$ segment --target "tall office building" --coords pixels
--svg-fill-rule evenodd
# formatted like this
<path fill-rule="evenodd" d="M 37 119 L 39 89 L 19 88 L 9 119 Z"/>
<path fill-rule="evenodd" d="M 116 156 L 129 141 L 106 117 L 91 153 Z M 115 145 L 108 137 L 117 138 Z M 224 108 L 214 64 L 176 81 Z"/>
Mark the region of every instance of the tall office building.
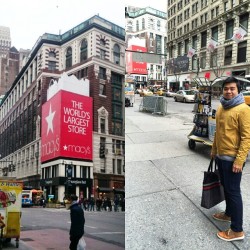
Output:
<path fill-rule="evenodd" d="M 245 77 L 250 74 L 250 55 L 246 52 L 250 49 L 249 36 L 249 1 L 245 0 L 227 1 L 206 0 L 196 1 L 184 0 L 178 1 L 168 0 L 167 5 L 168 11 L 167 34 L 168 36 L 166 45 L 168 57 L 168 86 L 176 90 L 196 85 L 193 79 L 198 77 L 204 81 L 212 81 L 218 77 L 231 75 Z"/>
<path fill-rule="evenodd" d="M 3 57 L 8 54 L 9 50 L 11 46 L 10 27 L 9 29 L 9 27 L 1 26 L 0 27 L 0 57 Z"/>

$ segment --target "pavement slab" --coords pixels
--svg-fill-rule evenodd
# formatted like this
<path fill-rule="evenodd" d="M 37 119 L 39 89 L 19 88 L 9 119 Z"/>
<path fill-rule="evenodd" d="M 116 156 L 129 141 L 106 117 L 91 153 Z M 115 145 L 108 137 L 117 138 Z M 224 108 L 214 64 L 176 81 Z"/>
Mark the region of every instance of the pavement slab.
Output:
<path fill-rule="evenodd" d="M 149 249 L 154 250 L 218 250 L 250 250 L 250 163 L 248 159 L 242 178 L 242 192 L 244 207 L 244 222 L 243 226 L 246 236 L 243 241 L 227 242 L 220 240 L 215 234 L 220 230 L 224 230 L 230 227 L 229 223 L 217 221 L 212 218 L 212 213 L 225 210 L 225 201 L 210 209 L 200 207 L 202 190 L 203 172 L 209 167 L 211 147 L 198 143 L 195 150 L 189 150 L 187 136 L 193 127 L 192 121 L 193 113 L 177 113 L 168 109 L 168 115 L 164 117 L 138 111 L 138 104 L 140 100 L 136 100 L 133 108 L 126 109 L 126 201 L 125 231 L 126 249 L 139 250 Z"/>

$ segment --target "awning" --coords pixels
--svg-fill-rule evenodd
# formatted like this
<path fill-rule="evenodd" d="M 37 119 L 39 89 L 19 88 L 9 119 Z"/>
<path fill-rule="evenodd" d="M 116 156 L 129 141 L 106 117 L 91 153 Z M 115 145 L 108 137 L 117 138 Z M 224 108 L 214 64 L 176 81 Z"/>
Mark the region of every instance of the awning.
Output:
<path fill-rule="evenodd" d="M 125 190 L 123 189 L 114 189 L 114 193 L 119 194 L 117 193 L 121 194 L 124 194 L 125 192 Z"/>
<path fill-rule="evenodd" d="M 113 188 L 99 187 L 97 189 L 98 192 L 107 193 L 113 192 Z"/>

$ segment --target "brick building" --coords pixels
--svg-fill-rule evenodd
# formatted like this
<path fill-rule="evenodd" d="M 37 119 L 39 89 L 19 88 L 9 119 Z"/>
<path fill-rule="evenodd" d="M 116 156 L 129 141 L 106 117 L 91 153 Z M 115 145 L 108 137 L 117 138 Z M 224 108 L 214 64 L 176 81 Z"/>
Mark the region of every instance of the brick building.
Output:
<path fill-rule="evenodd" d="M 112 196 L 116 193 L 124 193 L 124 118 L 123 87 L 125 62 L 124 58 L 125 44 L 125 33 L 124 29 L 98 16 L 94 16 L 61 35 L 57 35 L 45 33 L 38 39 L 31 52 L 28 61 L 17 76 L 10 89 L 1 103 L 0 110 L 0 148 L 1 160 L 0 164 L 3 175 L 12 176 L 24 181 L 25 186 L 33 188 L 41 188 L 46 191 L 46 195 L 51 194 L 55 195 L 55 199 L 62 200 L 66 192 L 80 194 L 86 197 L 95 196 Z M 58 80 L 64 71 L 69 76 L 74 76 L 78 79 L 87 79 L 89 83 L 89 92 L 93 100 L 93 161 L 87 161 L 71 158 L 58 158 L 41 163 L 40 159 L 41 145 L 41 135 L 42 105 L 47 101 L 47 91 L 52 80 Z M 72 186 L 58 181 L 59 177 L 66 177 L 66 169 L 69 165 L 75 169 L 75 174 L 72 178 Z M 99 152 L 100 144 L 105 146 L 105 158 L 99 158 Z M 79 178 L 86 180 L 85 184 L 76 184 Z"/>

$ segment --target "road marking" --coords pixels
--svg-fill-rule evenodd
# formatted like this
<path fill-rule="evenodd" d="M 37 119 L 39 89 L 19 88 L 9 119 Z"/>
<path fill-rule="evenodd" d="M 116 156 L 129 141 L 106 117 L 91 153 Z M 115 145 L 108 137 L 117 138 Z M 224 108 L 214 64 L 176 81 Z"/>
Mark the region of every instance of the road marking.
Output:
<path fill-rule="evenodd" d="M 93 235 L 96 234 L 125 234 L 125 232 L 101 232 L 99 233 L 89 233 Z"/>
<path fill-rule="evenodd" d="M 92 228 L 93 229 L 97 229 L 97 227 L 96 227 L 85 225 L 85 227 Z"/>

